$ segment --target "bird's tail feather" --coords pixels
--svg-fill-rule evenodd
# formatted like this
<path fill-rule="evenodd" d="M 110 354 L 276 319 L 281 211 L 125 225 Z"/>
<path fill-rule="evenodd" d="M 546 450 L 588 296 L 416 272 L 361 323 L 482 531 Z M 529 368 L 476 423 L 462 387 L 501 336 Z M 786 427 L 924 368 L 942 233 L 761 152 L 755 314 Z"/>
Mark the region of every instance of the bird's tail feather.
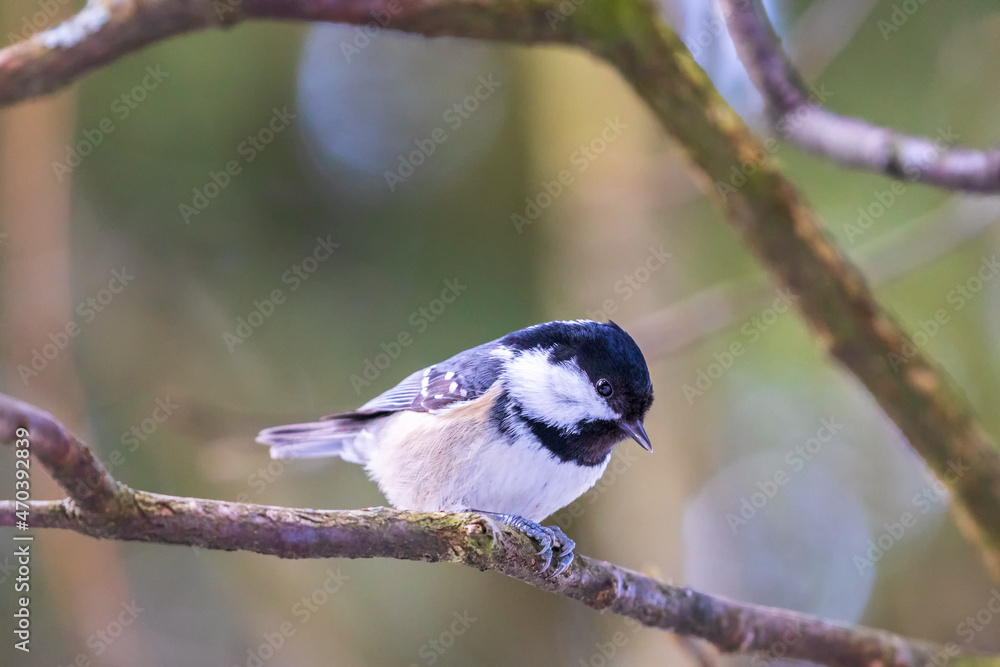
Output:
<path fill-rule="evenodd" d="M 325 421 L 286 425 L 269 428 L 260 432 L 257 437 L 257 442 L 270 446 L 271 458 L 312 458 L 338 456 L 352 463 L 364 464 L 362 453 L 353 445 L 368 424 L 367 420 L 337 419 Z"/>

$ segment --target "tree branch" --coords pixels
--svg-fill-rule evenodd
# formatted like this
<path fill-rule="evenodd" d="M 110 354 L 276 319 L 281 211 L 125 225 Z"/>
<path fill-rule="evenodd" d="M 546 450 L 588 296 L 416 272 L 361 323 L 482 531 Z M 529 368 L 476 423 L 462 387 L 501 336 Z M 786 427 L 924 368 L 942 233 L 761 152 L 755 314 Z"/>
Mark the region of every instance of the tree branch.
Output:
<path fill-rule="evenodd" d="M 32 434 L 32 453 L 61 487 L 67 490 L 81 510 L 92 512 L 114 512 L 122 508 L 122 500 L 128 497 L 129 491 L 122 488 L 111 476 L 101 462 L 60 423 L 50 415 L 30 405 L 0 394 L 0 434 L 5 442 L 10 442 L 18 428 L 23 428 Z"/>
<path fill-rule="evenodd" d="M 993 577 L 1000 580 L 1000 454 L 945 371 L 930 362 L 891 315 L 879 306 L 860 272 L 830 239 L 795 187 L 783 177 L 769 153 L 722 99 L 679 40 L 650 7 L 637 0 L 631 16 L 623 11 L 618 24 L 602 23 L 593 28 L 598 33 L 585 43 L 590 49 L 616 66 L 652 108 L 667 131 L 681 143 L 689 158 L 713 187 L 731 224 L 779 285 L 796 296 L 796 305 L 819 342 L 865 386 L 919 454 L 951 490 L 960 530 L 978 546 Z M 734 180 L 733 172 L 742 173 L 742 180 Z"/>
<path fill-rule="evenodd" d="M 0 50 L 0 106 L 52 92 L 129 53 L 176 35 L 232 25 L 247 19 L 292 19 L 302 21 L 327 21 L 359 25 L 371 24 L 431 36 L 445 35 L 487 39 L 505 39 L 522 43 L 565 41 L 569 39 L 568 22 L 561 23 L 562 29 L 553 29 L 544 15 L 546 10 L 557 11 L 557 1 L 542 1 L 535 5 L 519 0 L 491 0 L 487 2 L 472 0 L 91 0 L 82 11 L 55 28 L 37 33 L 27 40 Z"/>
<path fill-rule="evenodd" d="M 31 452 L 71 496 L 63 501 L 32 501 L 28 504 L 29 528 L 67 529 L 96 538 L 190 546 L 229 551 L 239 550 L 287 558 L 388 558 L 432 562 L 451 562 L 501 573 L 545 591 L 572 599 L 598 610 L 609 610 L 647 625 L 708 641 L 721 652 L 795 658 L 844 667 L 876 664 L 899 667 L 932 665 L 935 656 L 950 655 L 944 647 L 865 628 L 848 628 L 793 612 L 735 602 L 665 583 L 612 564 L 578 555 L 568 572 L 555 578 L 539 575 L 535 548 L 525 535 L 507 526 L 496 525 L 475 514 L 410 512 L 380 508 L 333 511 L 279 507 L 170 496 L 136 491 L 116 481 L 84 445 L 47 413 L 0 394 L 0 441 L 14 444 L 21 428 L 27 429 Z M 0 526 L 15 526 L 21 507 L 13 501 L 0 501 Z M 961 665 L 1000 665 L 1000 659 L 964 654 Z"/>
<path fill-rule="evenodd" d="M 772 127 L 783 138 L 812 153 L 823 156 L 845 167 L 870 171 L 898 179 L 915 181 L 947 189 L 987 193 L 1000 192 L 1000 150 L 983 151 L 951 146 L 951 137 L 926 138 L 908 135 L 855 118 L 842 116 L 822 108 L 811 99 L 800 75 L 781 48 L 779 40 L 766 16 L 766 10 L 753 0 L 721 0 L 726 20 L 741 59 L 765 102 Z"/>

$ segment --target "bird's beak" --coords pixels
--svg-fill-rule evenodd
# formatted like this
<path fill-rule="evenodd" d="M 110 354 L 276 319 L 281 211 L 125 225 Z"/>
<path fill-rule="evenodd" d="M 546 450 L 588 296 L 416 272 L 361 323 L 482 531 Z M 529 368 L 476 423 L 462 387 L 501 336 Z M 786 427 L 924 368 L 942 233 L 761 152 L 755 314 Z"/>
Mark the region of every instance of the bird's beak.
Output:
<path fill-rule="evenodd" d="M 623 421 L 619 423 L 621 429 L 647 451 L 652 451 L 652 447 L 648 436 L 640 419 L 633 422 Z"/>

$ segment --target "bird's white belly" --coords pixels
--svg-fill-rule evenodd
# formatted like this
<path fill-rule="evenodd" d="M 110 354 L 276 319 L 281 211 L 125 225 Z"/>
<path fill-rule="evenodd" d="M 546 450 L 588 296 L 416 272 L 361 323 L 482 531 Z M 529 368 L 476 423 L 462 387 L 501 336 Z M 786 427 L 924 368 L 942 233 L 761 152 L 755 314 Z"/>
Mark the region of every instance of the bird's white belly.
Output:
<path fill-rule="evenodd" d="M 570 503 L 594 486 L 603 473 L 610 458 L 597 466 L 581 466 L 572 462 L 562 462 L 536 442 L 520 439 L 512 443 L 500 442 L 485 446 L 480 453 L 478 468 L 473 468 L 471 477 L 479 479 L 467 493 L 468 508 L 519 515 L 532 521 L 539 522 Z"/>
<path fill-rule="evenodd" d="M 466 412 L 454 411 L 446 417 L 424 413 L 402 412 L 391 417 L 366 443 L 367 469 L 370 477 L 377 482 L 391 504 L 397 508 L 432 511 L 461 511 L 470 509 L 518 515 L 537 523 L 570 503 L 593 486 L 604 472 L 610 457 L 598 466 L 581 466 L 571 462 L 562 462 L 532 438 L 524 437 L 511 441 L 501 437 L 475 410 L 475 401 Z"/>

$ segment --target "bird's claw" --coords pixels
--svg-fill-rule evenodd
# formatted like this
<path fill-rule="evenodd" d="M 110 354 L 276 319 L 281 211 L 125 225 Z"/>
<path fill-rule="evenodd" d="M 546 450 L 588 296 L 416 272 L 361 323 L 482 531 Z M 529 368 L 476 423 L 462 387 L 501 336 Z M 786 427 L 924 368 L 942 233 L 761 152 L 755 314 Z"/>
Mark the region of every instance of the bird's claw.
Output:
<path fill-rule="evenodd" d="M 575 542 L 568 537 L 559 527 L 551 526 L 543 526 L 516 515 L 503 514 L 486 512 L 478 512 L 488 518 L 495 519 L 502 523 L 516 528 L 542 546 L 535 555 L 542 558 L 542 562 L 538 572 L 545 575 L 553 565 L 553 556 L 556 560 L 555 567 L 550 576 L 557 576 L 565 572 L 570 566 L 574 559 Z M 500 535 L 500 531 L 496 531 L 494 535 Z"/>
<path fill-rule="evenodd" d="M 539 532 L 529 535 L 541 543 L 544 547 L 537 553 L 544 556 L 544 563 L 540 571 L 545 572 L 552 566 L 552 557 L 556 556 L 556 569 L 551 573 L 553 577 L 560 575 L 568 569 L 574 560 L 574 553 L 575 543 L 558 527 L 546 527 L 534 524 Z"/>

